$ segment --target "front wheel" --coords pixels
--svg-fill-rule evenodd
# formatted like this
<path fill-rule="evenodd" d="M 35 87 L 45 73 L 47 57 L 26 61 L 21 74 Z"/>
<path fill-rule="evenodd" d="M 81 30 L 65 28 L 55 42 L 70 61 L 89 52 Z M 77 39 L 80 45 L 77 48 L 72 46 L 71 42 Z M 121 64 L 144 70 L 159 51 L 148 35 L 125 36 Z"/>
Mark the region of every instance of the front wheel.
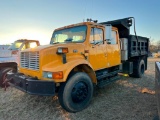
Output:
<path fill-rule="evenodd" d="M 66 83 L 61 84 L 58 95 L 59 101 L 61 105 L 66 111 L 71 112 L 77 112 L 82 110 L 86 108 L 89 104 L 91 100 L 93 93 L 93 85 L 91 80 L 89 76 L 85 73 L 81 72 L 73 73 Z"/>

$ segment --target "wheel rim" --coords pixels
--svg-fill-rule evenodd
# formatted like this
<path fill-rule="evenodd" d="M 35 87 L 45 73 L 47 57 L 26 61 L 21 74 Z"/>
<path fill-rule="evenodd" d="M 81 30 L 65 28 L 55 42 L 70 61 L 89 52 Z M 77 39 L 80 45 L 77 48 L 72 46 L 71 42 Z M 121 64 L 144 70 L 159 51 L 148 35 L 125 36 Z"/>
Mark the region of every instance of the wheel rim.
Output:
<path fill-rule="evenodd" d="M 4 83 L 5 80 L 7 75 L 7 72 L 6 72 L 3 77 L 2 79 L 2 83 Z"/>
<path fill-rule="evenodd" d="M 5 83 L 4 82 L 5 82 L 7 75 L 7 73 L 13 71 L 12 69 L 6 72 L 5 73 L 2 79 L 2 82 L 6 88 L 7 86 L 8 88 L 9 84 Z"/>
<path fill-rule="evenodd" d="M 82 82 L 77 82 L 79 83 L 76 83 L 72 90 L 71 95 L 73 102 L 78 103 L 80 103 L 86 99 L 88 94 L 88 87 L 86 83 Z"/>

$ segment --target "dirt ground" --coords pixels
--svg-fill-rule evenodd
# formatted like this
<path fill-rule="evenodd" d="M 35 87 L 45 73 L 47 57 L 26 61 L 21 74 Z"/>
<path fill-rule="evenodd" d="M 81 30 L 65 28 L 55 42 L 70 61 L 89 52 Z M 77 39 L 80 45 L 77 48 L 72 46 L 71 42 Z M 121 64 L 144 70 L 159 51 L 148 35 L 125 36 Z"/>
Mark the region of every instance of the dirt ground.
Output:
<path fill-rule="evenodd" d="M 148 69 L 145 73 L 144 77 L 140 79 L 131 78 L 127 76 L 121 76 L 120 80 L 105 87 L 100 89 L 96 89 L 92 100 L 88 108 L 80 112 L 76 113 L 69 113 L 62 109 L 58 101 L 57 97 L 51 98 L 53 97 L 32 96 L 10 87 L 5 91 L 0 88 L 0 120 L 152 120 L 157 114 L 157 109 L 156 98 L 154 93 L 155 75 L 155 61 L 160 61 L 160 59 L 148 58 Z M 147 90 L 147 93 L 143 93 L 143 92 Z"/>

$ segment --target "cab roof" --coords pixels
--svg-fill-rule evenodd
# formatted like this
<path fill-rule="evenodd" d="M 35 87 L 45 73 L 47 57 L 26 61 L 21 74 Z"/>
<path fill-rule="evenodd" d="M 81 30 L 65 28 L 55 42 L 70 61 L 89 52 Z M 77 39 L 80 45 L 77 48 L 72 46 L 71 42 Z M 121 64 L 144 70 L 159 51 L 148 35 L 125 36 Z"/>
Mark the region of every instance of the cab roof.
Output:
<path fill-rule="evenodd" d="M 80 22 L 82 23 L 73 24 L 62 27 L 55 29 L 55 31 L 60 30 L 67 28 L 75 27 L 75 26 L 88 25 L 94 25 L 105 26 L 103 25 L 98 23 L 90 22 Z"/>
<path fill-rule="evenodd" d="M 27 41 L 34 42 L 40 42 L 37 40 L 32 40 L 24 39 L 20 39 L 15 41 L 24 42 L 29 42 Z"/>

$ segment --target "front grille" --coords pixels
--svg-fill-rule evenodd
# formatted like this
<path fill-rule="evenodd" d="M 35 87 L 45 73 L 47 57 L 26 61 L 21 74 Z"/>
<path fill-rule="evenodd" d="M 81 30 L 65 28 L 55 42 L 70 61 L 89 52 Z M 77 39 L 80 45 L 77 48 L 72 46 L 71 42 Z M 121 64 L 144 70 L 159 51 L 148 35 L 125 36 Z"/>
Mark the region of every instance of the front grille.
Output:
<path fill-rule="evenodd" d="M 21 66 L 22 68 L 26 68 L 34 70 L 39 70 L 39 52 L 21 52 L 20 61 L 21 62 Z"/>

